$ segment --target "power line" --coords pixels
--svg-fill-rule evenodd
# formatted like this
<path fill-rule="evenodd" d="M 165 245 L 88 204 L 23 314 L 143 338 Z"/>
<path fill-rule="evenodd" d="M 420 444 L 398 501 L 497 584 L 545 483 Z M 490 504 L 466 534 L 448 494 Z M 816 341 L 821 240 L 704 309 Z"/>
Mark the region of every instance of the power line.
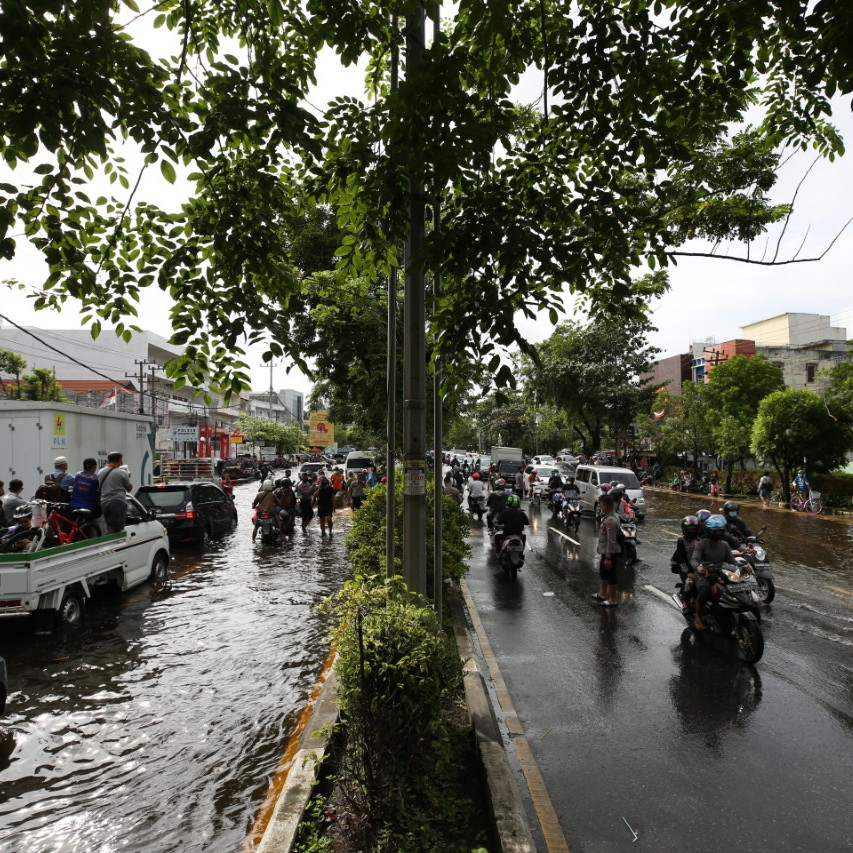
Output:
<path fill-rule="evenodd" d="M 19 325 L 4 315 L 0 314 L 0 318 L 8 322 L 20 331 L 30 336 L 37 341 L 43 346 L 67 358 L 78 365 L 115 384 L 124 385 L 123 380 L 118 380 L 103 373 L 95 369 L 72 356 L 47 343 L 31 331 Z"/>

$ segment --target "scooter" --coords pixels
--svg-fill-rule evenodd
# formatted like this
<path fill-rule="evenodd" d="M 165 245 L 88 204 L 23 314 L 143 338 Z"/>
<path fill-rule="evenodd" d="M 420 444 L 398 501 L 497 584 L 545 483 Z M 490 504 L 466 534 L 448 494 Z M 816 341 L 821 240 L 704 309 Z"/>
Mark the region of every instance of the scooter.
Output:
<path fill-rule="evenodd" d="M 761 536 L 766 529 L 766 524 L 759 532 L 757 536 L 748 537 L 747 541 L 739 546 L 735 553 L 748 563 L 751 571 L 754 575 L 758 586 L 758 596 L 762 604 L 769 604 L 775 599 L 775 585 L 773 572 L 765 548 L 763 547 L 764 541 Z"/>
<path fill-rule="evenodd" d="M 620 515 L 620 524 L 623 537 L 624 537 L 623 550 L 625 557 L 625 566 L 633 566 L 637 561 L 637 545 L 639 541 L 637 537 L 637 527 L 635 519 L 626 515 Z"/>
<path fill-rule="evenodd" d="M 512 534 L 504 535 L 502 525 L 495 524 L 495 545 L 497 549 L 501 565 L 511 580 L 516 580 L 518 571 L 522 568 L 524 561 L 525 541 L 523 536 L 519 534 Z"/>
<path fill-rule="evenodd" d="M 256 512 L 253 521 L 260 529 L 260 538 L 263 545 L 276 545 L 278 537 L 278 530 L 274 514 L 268 511 L 258 513 Z"/>
<path fill-rule="evenodd" d="M 549 494 L 548 506 L 552 511 L 553 514 L 560 514 L 562 509 L 563 501 L 563 495 L 561 490 L 555 490 Z"/>
<path fill-rule="evenodd" d="M 731 639 L 739 660 L 752 665 L 761 658 L 764 648 L 764 641 L 760 623 L 759 601 L 756 581 L 743 578 L 740 569 L 734 571 L 728 570 L 719 565 L 705 567 L 714 580 L 709 599 L 705 606 L 702 617 L 710 634 Z M 672 600 L 692 629 L 695 618 L 695 597 L 686 598 L 687 610 L 683 609 L 685 602 L 681 594 L 684 590 L 684 582 L 675 584 L 679 592 L 672 594 Z"/>
<path fill-rule="evenodd" d="M 469 494 L 468 499 L 468 507 L 472 517 L 476 514 L 478 521 L 481 522 L 486 510 L 485 501 L 485 497 L 481 495 L 476 497 Z"/>
<path fill-rule="evenodd" d="M 579 528 L 580 518 L 581 514 L 580 501 L 578 497 L 568 497 L 563 500 L 562 513 L 563 522 L 567 529 L 572 529 L 576 534 Z"/>

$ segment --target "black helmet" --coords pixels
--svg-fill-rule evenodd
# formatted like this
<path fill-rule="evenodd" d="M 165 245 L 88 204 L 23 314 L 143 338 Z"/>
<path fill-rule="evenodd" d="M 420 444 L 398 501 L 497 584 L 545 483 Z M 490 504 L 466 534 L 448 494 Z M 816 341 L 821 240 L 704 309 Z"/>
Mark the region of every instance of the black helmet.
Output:
<path fill-rule="evenodd" d="M 710 517 L 712 513 L 706 509 L 702 509 L 697 512 L 696 517 L 700 526 L 704 526 L 707 521 Z"/>
<path fill-rule="evenodd" d="M 684 538 L 688 540 L 694 540 L 698 537 L 699 529 L 699 520 L 696 516 L 690 515 L 683 518 L 681 522 L 681 528 Z"/>
<path fill-rule="evenodd" d="M 566 479 L 566 484 L 569 485 L 573 485 L 575 482 L 575 477 L 572 475 L 568 475 Z"/>
<path fill-rule="evenodd" d="M 722 513 L 727 519 L 732 520 L 738 517 L 739 510 L 739 506 L 737 502 L 733 500 L 729 500 L 724 503 L 722 509 Z"/>
<path fill-rule="evenodd" d="M 616 485 L 618 486 L 611 486 L 609 493 L 610 497 L 613 499 L 614 503 L 618 506 L 622 499 L 624 495 L 624 490 L 621 484 Z"/>

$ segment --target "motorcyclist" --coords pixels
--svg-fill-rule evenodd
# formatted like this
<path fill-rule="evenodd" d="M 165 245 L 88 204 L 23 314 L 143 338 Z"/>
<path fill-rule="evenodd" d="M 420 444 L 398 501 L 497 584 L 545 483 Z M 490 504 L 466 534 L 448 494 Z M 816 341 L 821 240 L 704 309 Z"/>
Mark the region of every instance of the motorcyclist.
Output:
<path fill-rule="evenodd" d="M 496 483 L 494 489 L 487 499 L 487 507 L 488 511 L 487 520 L 487 525 L 490 532 L 493 532 L 494 523 L 494 519 L 504 512 L 507 506 L 506 482 L 503 478 L 499 478 Z"/>
<path fill-rule="evenodd" d="M 726 530 L 726 518 L 721 515 L 712 515 L 705 524 L 706 537 L 699 540 L 694 547 L 690 562 L 695 573 L 697 593 L 694 627 L 698 630 L 705 630 L 706 626 L 702 618 L 704 606 L 710 596 L 713 579 L 709 571 L 709 566 L 721 566 L 735 569 L 733 552 L 731 548 L 724 538 Z"/>
<path fill-rule="evenodd" d="M 571 475 L 568 475 L 563 488 L 564 498 L 567 500 L 578 500 L 580 496 L 580 493 L 575 481 L 575 477 Z"/>
<path fill-rule="evenodd" d="M 624 490 L 620 483 L 615 486 L 611 486 L 609 493 L 614 503 L 615 512 L 622 522 L 627 521 L 633 521 L 635 516 L 634 510 L 624 494 Z"/>
<path fill-rule="evenodd" d="M 505 539 L 511 535 L 519 535 L 526 544 L 526 537 L 524 527 L 530 523 L 529 517 L 520 507 L 520 501 L 517 495 L 511 493 L 506 500 L 507 507 L 498 515 L 498 521 L 503 527 L 502 533 L 495 537 L 496 546 L 500 549 Z"/>
<path fill-rule="evenodd" d="M 527 478 L 527 485 L 530 499 L 532 499 L 534 491 L 534 486 L 538 481 L 538 474 L 536 469 L 532 468 Z"/>
<path fill-rule="evenodd" d="M 291 483 L 289 479 L 285 478 L 274 492 L 279 529 L 284 534 L 288 534 L 292 533 L 295 526 L 295 516 L 297 505 L 297 499 Z"/>
<path fill-rule="evenodd" d="M 468 503 L 469 509 L 473 509 L 474 500 L 483 500 L 485 493 L 485 486 L 482 481 L 480 473 L 475 471 L 472 476 L 472 480 L 469 486 L 468 499 Z"/>
<path fill-rule="evenodd" d="M 458 504 L 462 504 L 462 496 L 461 492 L 454 484 L 451 474 L 448 474 L 444 480 L 443 494 L 452 497 Z"/>
<path fill-rule="evenodd" d="M 705 524 L 712 514 L 707 508 L 697 511 L 696 516 L 699 526 L 698 538 L 706 538 Z"/>
<path fill-rule="evenodd" d="M 563 490 L 563 481 L 561 476 L 559 470 L 553 470 L 548 481 L 548 488 L 551 493 Z"/>
<path fill-rule="evenodd" d="M 744 541 L 754 534 L 739 515 L 739 505 L 735 500 L 730 500 L 723 503 L 722 512 L 727 522 L 727 532 L 740 541 Z"/>
<path fill-rule="evenodd" d="M 273 482 L 270 480 L 264 480 L 259 491 L 253 500 L 252 505 L 256 510 L 253 520 L 252 542 L 256 541 L 259 525 L 259 519 L 261 514 L 265 512 L 270 513 L 275 520 L 275 524 L 278 529 L 280 523 L 279 518 L 275 511 L 276 507 L 276 499 L 273 490 Z"/>
<path fill-rule="evenodd" d="M 700 525 L 697 516 L 691 515 L 684 517 L 681 522 L 682 535 L 677 541 L 675 551 L 671 558 L 671 570 L 680 574 L 682 582 L 682 610 L 686 613 L 689 609 L 688 600 L 695 597 L 696 592 L 694 571 L 690 561 L 694 550 L 699 540 Z"/>

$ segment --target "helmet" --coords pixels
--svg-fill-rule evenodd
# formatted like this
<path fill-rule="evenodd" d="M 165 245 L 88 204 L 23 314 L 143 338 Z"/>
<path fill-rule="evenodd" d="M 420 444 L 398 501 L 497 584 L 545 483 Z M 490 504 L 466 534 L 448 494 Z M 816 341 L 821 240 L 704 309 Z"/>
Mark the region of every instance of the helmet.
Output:
<path fill-rule="evenodd" d="M 273 482 L 270 480 L 265 480 L 261 486 L 261 491 L 273 491 Z"/>
<path fill-rule="evenodd" d="M 698 511 L 696 515 L 698 522 L 700 526 L 704 526 L 711 515 L 710 511 L 706 509 L 703 509 Z"/>
<path fill-rule="evenodd" d="M 618 480 L 614 480 L 610 482 L 611 489 L 621 487 L 622 484 Z"/>
<path fill-rule="evenodd" d="M 617 503 L 623 499 L 624 492 L 620 484 L 619 486 L 611 486 L 611 489 L 609 490 L 609 494 L 613 500 Z"/>
<path fill-rule="evenodd" d="M 727 525 L 726 520 L 722 515 L 711 515 L 704 526 L 710 539 L 722 539 L 724 533 Z"/>
<path fill-rule="evenodd" d="M 520 506 L 520 502 L 518 496 L 512 493 L 507 499 L 507 506 L 513 508 L 517 508 Z"/>
<path fill-rule="evenodd" d="M 699 519 L 695 516 L 685 516 L 681 522 L 681 528 L 684 538 L 688 540 L 693 540 L 698 537 L 699 529 Z"/>
<path fill-rule="evenodd" d="M 13 518 L 15 519 L 32 518 L 32 507 L 28 502 L 17 506 L 14 511 Z"/>
<path fill-rule="evenodd" d="M 530 473 L 533 475 L 538 475 L 537 469 L 535 468 L 533 468 Z"/>
<path fill-rule="evenodd" d="M 729 500 L 724 503 L 722 509 L 723 515 L 727 518 L 732 520 L 738 517 L 739 510 L 739 506 L 737 502 L 733 500 Z"/>
<path fill-rule="evenodd" d="M 566 484 L 569 485 L 573 485 L 575 482 L 575 477 L 571 475 L 568 475 L 566 479 Z"/>
<path fill-rule="evenodd" d="M 601 484 L 600 488 L 602 492 L 603 493 L 607 494 L 606 493 L 610 492 L 611 488 L 611 484 L 609 483 L 603 483 L 605 484 Z"/>
<path fill-rule="evenodd" d="M 472 476 L 473 481 L 474 480 L 480 480 L 481 476 L 479 472 L 474 472 Z"/>
<path fill-rule="evenodd" d="M 506 480 L 502 478 L 499 478 L 496 483 L 496 488 L 500 488 L 501 489 L 505 488 L 506 484 Z"/>

